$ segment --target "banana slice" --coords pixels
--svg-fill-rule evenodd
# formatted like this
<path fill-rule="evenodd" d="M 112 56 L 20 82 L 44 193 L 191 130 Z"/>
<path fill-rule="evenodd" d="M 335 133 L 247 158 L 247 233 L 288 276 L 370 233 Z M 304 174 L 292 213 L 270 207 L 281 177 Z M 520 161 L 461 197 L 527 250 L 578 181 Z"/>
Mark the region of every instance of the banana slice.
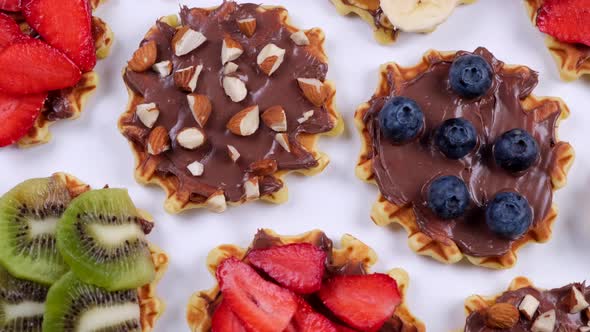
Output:
<path fill-rule="evenodd" d="M 402 31 L 413 32 L 429 32 L 435 29 L 438 25 L 442 23 L 451 15 L 453 11 L 461 2 L 461 0 L 380 0 L 380 5 L 384 14 L 388 17 L 392 24 Z"/>

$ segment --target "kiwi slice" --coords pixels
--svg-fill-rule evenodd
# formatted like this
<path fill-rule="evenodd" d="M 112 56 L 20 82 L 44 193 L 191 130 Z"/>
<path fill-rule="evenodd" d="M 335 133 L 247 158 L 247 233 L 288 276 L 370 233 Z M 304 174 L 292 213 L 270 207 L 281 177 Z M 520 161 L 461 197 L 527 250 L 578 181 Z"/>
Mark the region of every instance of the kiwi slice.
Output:
<path fill-rule="evenodd" d="M 150 223 L 142 219 L 125 189 L 102 189 L 87 192 L 74 199 L 64 213 L 57 227 L 57 241 L 60 252 L 76 276 L 86 283 L 101 287 L 110 291 L 132 289 L 148 284 L 155 279 L 155 269 L 146 238 L 146 225 Z"/>
<path fill-rule="evenodd" d="M 0 198 L 0 264 L 17 278 L 29 280 L 43 284 L 50 285 L 59 279 L 68 269 L 56 246 L 56 229 L 59 220 L 70 201 L 71 197 L 64 181 L 55 176 L 53 177 L 28 180 L 18 185 Z"/>
<path fill-rule="evenodd" d="M 46 307 L 43 324 L 43 332 L 67 332 L 84 331 L 107 332 L 134 331 L 141 332 L 140 315 L 140 307 L 137 290 L 118 291 L 110 292 L 102 288 L 84 283 L 73 272 L 69 272 L 51 287 L 47 296 Z"/>
<path fill-rule="evenodd" d="M 41 332 L 46 298 L 49 287 L 31 281 L 18 279 L 10 275 L 7 270 L 0 268 L 0 331 L 15 332 Z"/>

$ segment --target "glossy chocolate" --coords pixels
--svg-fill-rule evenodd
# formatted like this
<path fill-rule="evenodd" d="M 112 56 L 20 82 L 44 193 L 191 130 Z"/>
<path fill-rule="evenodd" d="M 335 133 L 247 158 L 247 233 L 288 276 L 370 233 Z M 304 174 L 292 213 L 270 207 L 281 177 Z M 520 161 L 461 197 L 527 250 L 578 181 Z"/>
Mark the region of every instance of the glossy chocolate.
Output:
<path fill-rule="evenodd" d="M 201 202 L 219 190 L 223 190 L 228 201 L 237 202 L 245 197 L 243 184 L 250 176 L 249 165 L 263 159 L 273 159 L 277 162 L 279 171 L 309 169 L 318 165 L 317 160 L 297 140 L 300 135 L 325 133 L 331 130 L 335 125 L 325 107 L 315 107 L 303 97 L 297 83 L 296 78 L 316 78 L 324 82 L 328 66 L 312 54 L 308 48 L 295 45 L 290 36 L 295 30 L 284 25 L 281 16 L 286 11 L 281 8 L 265 10 L 255 4 L 237 4 L 233 2 L 225 2 L 213 11 L 183 7 L 180 14 L 182 23 L 204 34 L 208 41 L 186 56 L 177 57 L 172 53 L 171 42 L 176 29 L 160 21 L 143 42 L 155 40 L 158 50 L 157 61 L 171 60 L 174 70 L 192 66 L 203 65 L 195 93 L 206 95 L 211 100 L 213 111 L 204 129 L 207 139 L 205 145 L 195 150 L 183 149 L 173 138 L 171 149 L 157 156 L 145 154 L 147 158 L 156 158 L 158 174 L 164 177 L 174 177 L 178 179 L 178 191 L 190 194 L 190 201 Z M 139 73 L 127 69 L 123 79 L 132 91 L 144 98 L 145 103 L 156 103 L 161 113 L 155 126 L 164 126 L 172 138 L 184 127 L 199 127 L 189 109 L 186 93 L 175 87 L 172 75 L 162 78 L 153 71 Z M 291 153 L 285 151 L 274 139 L 275 133 L 261 122 L 259 128 L 254 135 L 246 137 L 236 136 L 225 129 L 229 120 L 236 112 L 253 105 L 258 105 L 261 112 L 274 105 L 281 105 L 286 112 Z M 248 94 L 245 100 L 239 103 L 233 103 L 225 93 L 221 83 L 223 69 L 220 58 L 222 41 L 225 36 L 230 36 L 244 47 L 244 53 L 234 62 L 240 67 L 237 72 L 228 76 L 237 76 L 246 83 Z M 286 50 L 285 61 L 270 78 L 261 72 L 256 62 L 256 58 L 261 49 L 271 42 Z M 135 115 L 121 119 L 121 127 L 135 127 L 140 134 L 126 134 L 134 143 L 136 149 L 146 151 L 146 129 Z M 260 179 L 260 195 L 270 194 L 282 188 L 283 183 L 271 174 Z M 255 17 L 257 21 L 256 33 L 250 39 L 240 32 L 236 20 Z M 195 178 L 188 170 L 186 165 L 199 160 L 204 166 L 204 175 Z M 227 145 L 234 145 L 242 156 L 235 164 L 228 156 Z M 308 110 L 314 110 L 314 116 L 300 125 L 297 120 Z"/>
<path fill-rule="evenodd" d="M 509 251 L 513 242 L 493 234 L 486 226 L 484 214 L 485 204 L 497 193 L 503 191 L 515 191 L 527 198 L 533 210 L 535 227 L 544 221 L 552 205 L 552 187 L 550 173 L 553 168 L 559 145 L 555 131 L 560 112 L 554 103 L 549 103 L 547 110 L 525 112 L 520 102 L 532 92 L 538 81 L 537 73 L 524 66 L 508 68 L 484 48 L 478 48 L 474 53 L 483 56 L 492 66 L 494 79 L 491 89 L 481 98 L 470 100 L 464 99 L 452 92 L 449 86 L 448 77 L 451 62 L 440 59 L 430 59 L 434 63 L 416 78 L 395 86 L 393 77 L 389 77 L 390 96 L 380 96 L 375 96 L 370 102 L 371 107 L 365 116 L 364 121 L 372 141 L 372 156 L 375 179 L 383 196 L 397 206 L 412 205 L 420 230 L 437 241 L 448 243 L 453 240 L 465 254 L 478 257 L 492 257 L 504 255 Z M 425 133 L 418 139 L 405 145 L 395 145 L 382 135 L 377 114 L 391 95 L 413 98 L 420 106 L 425 115 Z M 521 174 L 511 174 L 496 166 L 491 151 L 496 137 L 513 128 L 524 128 L 537 140 L 541 152 L 540 157 L 530 169 Z M 438 219 L 427 207 L 425 189 L 432 180 L 440 175 L 453 175 L 462 179 L 469 189 L 472 202 L 465 215 L 457 219 L 447 220 Z M 445 120 L 456 117 L 463 117 L 472 122 L 478 133 L 478 144 L 472 152 L 460 160 L 447 159 L 435 146 L 432 137 L 436 128 Z M 468 53 L 460 51 L 457 56 Z"/>
<path fill-rule="evenodd" d="M 561 288 L 543 291 L 530 287 L 523 288 L 513 291 L 506 292 L 497 299 L 495 303 L 510 303 L 518 307 L 522 299 L 527 295 L 533 295 L 540 303 L 537 315 L 533 317 L 533 320 L 529 320 L 522 316 L 514 327 L 501 330 L 508 332 L 526 332 L 530 331 L 535 318 L 540 314 L 552 310 L 556 310 L 556 331 L 567 331 L 578 332 L 579 328 L 588 324 L 588 319 L 583 312 L 576 314 L 570 314 L 569 309 L 568 296 L 574 286 L 580 289 L 584 289 L 586 299 L 590 301 L 590 287 L 587 287 L 583 284 L 575 283 L 577 284 L 570 284 Z M 485 324 L 484 312 L 477 311 L 470 314 L 467 319 L 464 332 L 488 332 L 497 331 L 497 329 L 488 328 Z"/>

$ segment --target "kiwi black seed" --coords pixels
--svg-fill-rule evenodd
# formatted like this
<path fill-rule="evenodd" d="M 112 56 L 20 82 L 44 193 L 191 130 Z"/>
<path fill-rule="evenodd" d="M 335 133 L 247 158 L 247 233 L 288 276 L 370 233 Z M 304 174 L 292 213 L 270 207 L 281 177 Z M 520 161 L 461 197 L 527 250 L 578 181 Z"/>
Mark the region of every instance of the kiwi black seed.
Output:
<path fill-rule="evenodd" d="M 61 277 L 68 269 L 56 246 L 56 230 L 58 222 L 71 199 L 66 183 L 57 176 L 28 180 L 18 185 L 0 198 L 0 264 L 17 278 L 28 280 L 43 284 L 50 285 Z"/>
<path fill-rule="evenodd" d="M 101 189 L 87 192 L 82 194 L 72 201 L 58 224 L 57 233 L 57 242 L 59 250 L 67 263 L 78 278 L 87 283 L 101 287 L 110 291 L 134 289 L 150 283 L 155 279 L 155 268 L 146 238 L 144 222 L 125 189 Z"/>
<path fill-rule="evenodd" d="M 64 332 L 87 331 L 114 332 L 141 332 L 140 313 L 140 306 L 137 290 L 116 291 L 110 292 L 102 288 L 85 283 L 76 277 L 73 272 L 69 272 L 51 287 L 47 296 L 46 309 L 43 325 L 43 332 Z"/>

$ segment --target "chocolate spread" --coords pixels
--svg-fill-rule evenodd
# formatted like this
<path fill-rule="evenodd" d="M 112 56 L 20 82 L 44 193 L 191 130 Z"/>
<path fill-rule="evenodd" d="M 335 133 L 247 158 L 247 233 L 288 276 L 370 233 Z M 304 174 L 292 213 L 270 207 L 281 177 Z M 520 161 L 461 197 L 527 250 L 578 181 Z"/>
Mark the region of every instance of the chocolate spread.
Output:
<path fill-rule="evenodd" d="M 509 303 L 518 306 L 523 298 L 527 295 L 532 295 L 540 302 L 538 313 L 544 313 L 551 310 L 556 310 L 556 322 L 555 331 L 564 331 L 578 332 L 579 328 L 588 324 L 588 318 L 583 313 L 573 314 L 569 314 L 569 309 L 568 296 L 573 286 L 584 290 L 585 297 L 590 300 L 590 287 L 587 287 L 583 284 L 575 283 L 577 284 L 570 284 L 561 288 L 543 291 L 530 287 L 523 288 L 513 291 L 504 292 L 496 301 L 498 303 Z M 477 311 L 470 314 L 467 319 L 464 332 L 489 332 L 498 330 L 486 327 L 485 322 L 484 312 Z M 508 332 L 524 332 L 531 331 L 531 327 L 536 316 L 531 321 L 522 316 L 513 328 L 501 330 Z"/>
<path fill-rule="evenodd" d="M 143 42 L 156 41 L 158 51 L 157 62 L 171 60 L 174 70 L 194 66 L 203 65 L 195 93 L 206 95 L 211 100 L 213 111 L 204 129 L 207 139 L 205 145 L 195 150 L 184 149 L 173 140 L 169 150 L 156 156 L 146 154 L 146 158 L 156 158 L 158 165 L 156 171 L 160 175 L 177 177 L 180 191 L 190 193 L 191 201 L 202 201 L 220 189 L 224 191 L 227 201 L 238 202 L 245 196 L 243 185 L 249 175 L 248 167 L 251 163 L 265 159 L 275 159 L 279 171 L 314 168 L 319 162 L 296 140 L 300 134 L 316 134 L 330 131 L 335 125 L 325 107 L 315 107 L 303 97 L 296 81 L 297 78 L 314 78 L 324 81 L 329 66 L 312 54 L 308 48 L 295 45 L 290 38 L 291 32 L 281 19 L 282 8 L 269 9 L 263 12 L 259 5 L 225 2 L 213 11 L 183 7 L 180 14 L 182 24 L 203 33 L 207 39 L 205 43 L 187 55 L 179 57 L 173 54 L 171 44 L 176 29 L 160 21 Z M 146 103 L 156 103 L 160 111 L 156 126 L 164 126 L 173 138 L 181 128 L 198 126 L 189 108 L 186 94 L 174 86 L 173 75 L 163 78 L 151 71 L 140 73 L 127 70 L 123 76 L 127 86 L 135 93 L 143 97 Z M 231 117 L 242 109 L 257 104 L 261 112 L 274 105 L 281 105 L 286 112 L 291 153 L 286 151 L 274 141 L 274 132 L 262 123 L 256 133 L 247 137 L 236 136 L 226 129 L 226 125 Z M 248 95 L 244 101 L 234 104 L 226 94 L 222 86 L 223 68 L 220 60 L 222 40 L 228 35 L 244 47 L 244 53 L 234 62 L 240 67 L 235 75 L 246 83 Z M 261 49 L 271 42 L 286 50 L 285 59 L 277 71 L 270 77 L 261 72 L 257 65 L 256 58 Z M 270 174 L 260 179 L 260 195 L 270 194 L 282 188 L 282 182 Z M 256 33 L 249 38 L 240 32 L 235 21 L 255 16 L 257 24 Z M 125 134 L 134 144 L 136 149 L 146 150 L 146 135 Z M 200 161 L 204 166 L 204 173 L 198 177 L 193 176 L 186 167 L 194 161 Z M 122 127 L 145 128 L 137 117 L 133 116 L 121 119 Z M 233 145 L 242 156 L 235 164 L 227 155 L 227 145 Z M 308 110 L 314 110 L 313 117 L 301 124 L 297 121 Z"/>
<path fill-rule="evenodd" d="M 462 98 L 450 89 L 448 81 L 449 70 L 452 62 L 441 59 L 430 59 L 433 63 L 414 79 L 396 86 L 391 72 L 388 79 L 391 90 L 388 96 L 376 95 L 370 102 L 371 107 L 365 116 L 364 120 L 372 141 L 372 154 L 375 179 L 384 198 L 398 206 L 412 205 L 420 230 L 434 239 L 447 244 L 450 239 L 457 244 L 463 253 L 478 257 L 492 257 L 504 255 L 510 250 L 513 241 L 499 237 L 488 229 L 484 216 L 485 204 L 497 193 L 503 191 L 515 191 L 526 197 L 532 208 L 534 215 L 533 227 L 543 222 L 552 205 L 552 187 L 550 173 L 553 168 L 559 145 L 555 131 L 560 112 L 559 107 L 554 107 L 556 112 L 525 112 L 520 102 L 532 92 L 538 81 L 537 73 L 524 66 L 508 68 L 484 48 L 478 48 L 474 53 L 486 59 L 493 68 L 493 84 L 488 93 L 480 98 L 471 100 Z M 378 113 L 391 96 L 404 96 L 414 99 L 420 106 L 425 116 L 425 133 L 417 140 L 401 145 L 395 145 L 384 136 L 379 128 Z M 521 174 L 512 174 L 496 166 L 491 151 L 496 138 L 505 132 L 515 128 L 524 128 L 535 138 L 540 148 L 540 157 L 532 167 Z M 471 195 L 470 207 L 463 216 L 452 220 L 440 220 L 427 207 L 425 191 L 431 180 L 442 175 L 455 175 L 466 183 Z M 477 131 L 478 144 L 472 152 L 460 160 L 452 160 L 445 157 L 433 144 L 433 132 L 445 119 L 462 117 L 472 122 Z M 459 51 L 456 56 L 469 53 Z"/>

